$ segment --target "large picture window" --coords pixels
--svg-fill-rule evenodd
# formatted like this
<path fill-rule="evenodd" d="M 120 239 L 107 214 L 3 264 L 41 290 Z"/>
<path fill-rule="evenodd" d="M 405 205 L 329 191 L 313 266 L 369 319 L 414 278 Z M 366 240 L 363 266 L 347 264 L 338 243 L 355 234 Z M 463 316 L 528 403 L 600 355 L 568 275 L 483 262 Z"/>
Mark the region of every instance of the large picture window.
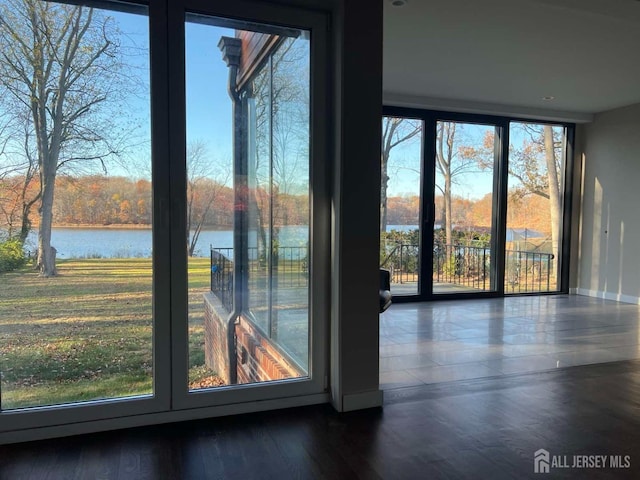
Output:
<path fill-rule="evenodd" d="M 170 419 L 200 416 L 217 408 L 294 397 L 326 399 L 328 292 L 321 286 L 329 271 L 330 203 L 327 173 L 327 15 L 264 1 L 255 11 L 241 0 L 224 5 L 198 0 L 169 2 L 0 0 L 0 327 L 0 443 L 13 432 L 47 428 L 151 414 Z"/>
<path fill-rule="evenodd" d="M 149 29 L 146 7 L 123 11 L 36 0 L 1 0 L 0 7 L 0 145 L 0 397 L 1 410 L 154 395 L 152 246 L 153 214 L 150 139 Z"/>
<path fill-rule="evenodd" d="M 570 176 L 567 171 L 574 125 L 529 121 L 495 116 L 441 112 L 389 107 L 383 120 L 381 215 L 381 267 L 390 269 L 393 295 L 398 301 L 436 298 L 567 292 L 568 256 L 562 253 L 568 240 L 568 230 L 565 220 L 569 214 Z M 434 233 L 425 235 L 427 228 Z"/>

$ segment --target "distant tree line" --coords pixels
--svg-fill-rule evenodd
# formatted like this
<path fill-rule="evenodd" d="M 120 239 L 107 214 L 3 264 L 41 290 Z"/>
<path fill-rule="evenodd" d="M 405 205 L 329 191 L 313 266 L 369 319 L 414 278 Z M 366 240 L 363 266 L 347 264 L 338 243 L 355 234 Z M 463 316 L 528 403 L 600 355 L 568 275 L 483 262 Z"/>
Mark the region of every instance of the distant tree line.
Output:
<path fill-rule="evenodd" d="M 509 193 L 508 202 L 507 227 L 521 229 L 527 228 L 550 236 L 552 226 L 549 213 L 549 200 L 539 195 L 521 195 L 519 189 L 511 189 Z M 459 229 L 486 227 L 491 227 L 492 211 L 492 194 L 490 193 L 477 200 L 473 200 L 453 195 L 451 201 L 451 210 L 452 224 Z M 420 197 L 416 195 L 412 196 L 396 196 L 388 198 L 387 207 L 387 219 L 388 225 L 419 225 Z M 445 225 L 445 205 L 444 198 L 438 194 L 435 199 L 436 212 L 435 223 L 441 226 Z"/>
<path fill-rule="evenodd" d="M 90 225 L 95 226 L 120 225 L 150 225 L 152 221 L 152 186 L 150 181 L 143 179 L 133 179 L 119 176 L 88 175 L 84 176 L 59 176 L 56 180 L 56 193 L 53 206 L 53 225 Z M 189 197 L 190 215 L 194 218 L 204 218 L 203 227 L 231 227 L 233 223 L 233 189 L 208 178 L 201 178 L 189 188 L 194 192 Z M 16 176 L 0 179 L 0 227 L 10 238 L 19 231 L 22 211 L 20 202 L 23 177 Z M 278 225 L 301 225 L 307 222 L 309 213 L 308 196 L 287 194 L 273 192 L 272 194 L 279 207 L 277 218 L 273 221 Z M 28 188 L 38 191 L 37 179 Z M 38 216 L 34 211 L 32 220 L 35 226 L 38 222 Z M 268 196 L 268 192 L 260 192 L 264 196 Z"/>

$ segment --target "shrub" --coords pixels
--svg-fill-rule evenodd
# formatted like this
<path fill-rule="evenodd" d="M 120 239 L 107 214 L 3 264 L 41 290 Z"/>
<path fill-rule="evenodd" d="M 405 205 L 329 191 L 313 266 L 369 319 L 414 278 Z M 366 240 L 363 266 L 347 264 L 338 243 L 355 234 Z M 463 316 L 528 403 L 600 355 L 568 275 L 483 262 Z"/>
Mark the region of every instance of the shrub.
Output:
<path fill-rule="evenodd" d="M 0 242 L 0 272 L 6 272 L 14 270 L 23 266 L 26 262 L 26 257 L 23 248 L 22 242 L 18 239 L 9 239 L 4 241 Z"/>

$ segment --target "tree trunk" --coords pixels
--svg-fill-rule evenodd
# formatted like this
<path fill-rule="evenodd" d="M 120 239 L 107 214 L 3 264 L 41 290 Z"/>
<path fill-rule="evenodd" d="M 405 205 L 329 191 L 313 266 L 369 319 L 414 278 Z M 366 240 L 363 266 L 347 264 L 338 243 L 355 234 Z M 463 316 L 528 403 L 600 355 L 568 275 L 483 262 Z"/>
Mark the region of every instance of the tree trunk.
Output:
<path fill-rule="evenodd" d="M 39 227 L 38 254 L 37 266 L 41 276 L 48 277 L 57 275 L 55 260 L 55 249 L 52 248 L 51 243 L 52 216 L 55 181 L 55 171 L 52 173 L 46 171 L 42 178 L 42 202 L 40 214 L 41 219 Z"/>
<path fill-rule="evenodd" d="M 195 249 L 195 247 L 197 243 L 197 239 L 194 233 L 194 236 L 192 236 L 188 246 L 188 255 L 189 257 L 193 257 Z"/>
<path fill-rule="evenodd" d="M 204 222 L 204 218 L 201 218 L 201 220 L 197 222 L 190 240 L 188 250 L 188 255 L 192 258 L 194 255 L 195 249 L 199 240 L 199 236 L 202 230 Z"/>
<path fill-rule="evenodd" d="M 32 208 L 25 203 L 23 203 L 21 215 L 21 227 L 19 236 L 20 242 L 24 245 L 31 230 L 31 222 L 29 218 L 30 210 Z"/>
<path fill-rule="evenodd" d="M 550 213 L 552 245 L 552 252 L 554 256 L 552 263 L 557 276 L 560 229 L 561 203 L 561 186 L 560 186 L 555 155 L 553 132 L 553 127 L 549 125 L 544 125 L 544 138 L 545 156 L 549 187 Z"/>
<path fill-rule="evenodd" d="M 197 240 L 197 238 L 195 242 L 191 234 L 194 212 L 195 182 L 191 181 L 188 181 L 187 186 L 187 215 L 186 236 L 188 256 L 193 256 L 193 254 Z M 189 166 L 186 167 L 189 169 Z"/>
<path fill-rule="evenodd" d="M 387 197 L 388 185 L 389 177 L 387 171 L 388 159 L 388 155 L 383 154 L 381 160 L 381 188 L 380 203 L 381 207 L 380 212 L 380 232 L 382 233 L 386 232 L 387 222 Z"/>
<path fill-rule="evenodd" d="M 451 257 L 453 253 L 453 236 L 452 213 L 451 183 L 451 175 L 444 175 L 444 189 L 443 196 L 444 194 L 445 214 L 445 233 L 447 249 L 447 257 Z"/>

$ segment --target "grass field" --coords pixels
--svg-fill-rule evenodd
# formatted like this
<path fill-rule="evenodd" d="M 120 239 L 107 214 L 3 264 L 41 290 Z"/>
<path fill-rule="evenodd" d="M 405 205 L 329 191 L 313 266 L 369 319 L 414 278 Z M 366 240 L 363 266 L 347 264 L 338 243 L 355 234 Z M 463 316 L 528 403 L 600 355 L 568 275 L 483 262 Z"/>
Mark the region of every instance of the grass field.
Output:
<path fill-rule="evenodd" d="M 146 394 L 152 394 L 152 287 L 150 259 L 85 259 L 58 261 L 59 276 L 52 278 L 42 278 L 29 268 L 0 275 L 0 364 L 2 409 L 7 409 Z M 197 383 L 214 374 L 204 367 L 204 337 L 202 325 L 202 293 L 209 288 L 209 258 L 192 258 L 189 262 L 189 314 L 190 382 Z"/>

